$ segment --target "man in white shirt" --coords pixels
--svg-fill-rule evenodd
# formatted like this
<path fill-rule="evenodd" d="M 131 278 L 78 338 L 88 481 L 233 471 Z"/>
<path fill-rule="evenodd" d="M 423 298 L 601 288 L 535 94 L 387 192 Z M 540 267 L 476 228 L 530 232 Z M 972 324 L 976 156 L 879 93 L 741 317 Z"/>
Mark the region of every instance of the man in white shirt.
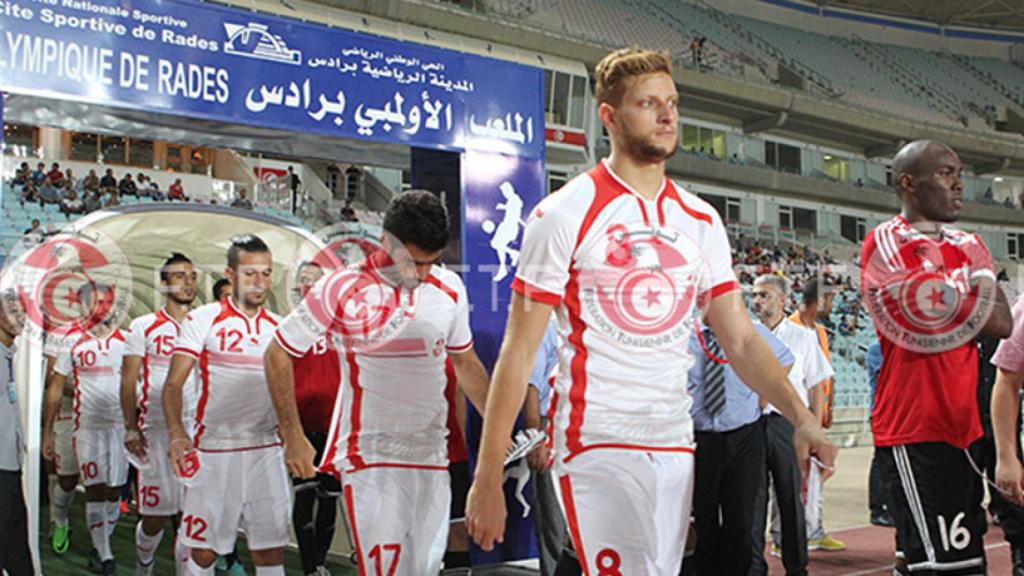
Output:
<path fill-rule="evenodd" d="M 5 309 L 0 314 L 0 543 L 0 572 L 13 576 L 32 576 L 34 572 L 30 548 L 28 542 L 28 520 L 22 485 L 22 468 L 25 451 L 21 412 L 19 406 L 13 368 L 14 340 L 20 329 L 21 317 L 20 310 Z"/>
<path fill-rule="evenodd" d="M 766 433 L 767 467 L 772 483 L 779 514 L 773 514 L 772 531 L 775 549 L 781 543 L 782 559 L 788 576 L 806 575 L 807 571 L 807 535 L 803 504 L 801 498 L 801 471 L 793 441 L 793 427 L 774 406 L 767 404 L 762 419 Z M 787 320 L 784 306 L 788 298 L 788 283 L 779 275 L 767 274 L 756 278 L 752 292 L 754 313 L 793 353 L 796 361 L 789 373 L 789 380 L 799 396 L 819 421 L 824 405 L 823 384 L 834 374 L 818 343 L 816 332 Z M 755 509 L 753 560 L 751 574 L 767 575 L 767 565 L 763 557 L 765 520 L 767 500 L 767 475 L 759 487 Z"/>

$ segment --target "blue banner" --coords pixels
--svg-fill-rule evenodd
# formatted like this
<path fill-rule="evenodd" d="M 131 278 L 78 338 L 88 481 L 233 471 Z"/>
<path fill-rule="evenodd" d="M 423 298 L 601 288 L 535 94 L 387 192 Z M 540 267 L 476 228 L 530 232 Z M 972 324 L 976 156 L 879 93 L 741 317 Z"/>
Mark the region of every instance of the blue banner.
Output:
<path fill-rule="evenodd" d="M 471 325 L 474 336 L 474 346 L 483 363 L 492 371 L 502 341 L 511 293 L 511 285 L 518 260 L 525 222 L 532 209 L 544 195 L 544 161 L 482 152 L 466 152 L 462 159 L 463 218 L 462 225 L 463 262 L 469 265 L 463 277 L 472 306 Z M 526 516 L 532 488 L 526 482 L 529 473 L 524 459 L 506 469 L 505 493 L 508 515 L 504 543 L 489 554 L 474 546 L 473 554 L 474 566 L 536 556 L 532 519 Z M 480 419 L 475 416 L 471 419 L 468 432 L 471 458 L 475 458 L 480 435 Z"/>
<path fill-rule="evenodd" d="M 539 68 L 205 3 L 179 0 L 0 0 L 0 90 L 145 110 L 153 112 L 438 149 L 490 151 L 535 158 L 544 155 L 543 76 Z"/>

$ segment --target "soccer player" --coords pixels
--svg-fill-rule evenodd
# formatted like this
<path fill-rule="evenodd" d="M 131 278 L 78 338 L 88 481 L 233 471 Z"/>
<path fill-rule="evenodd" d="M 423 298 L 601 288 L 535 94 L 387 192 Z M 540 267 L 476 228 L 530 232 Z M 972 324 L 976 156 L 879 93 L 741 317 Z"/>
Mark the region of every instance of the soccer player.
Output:
<path fill-rule="evenodd" d="M 180 514 L 184 489 L 174 474 L 167 456 L 168 446 L 167 428 L 162 407 L 162 392 L 181 323 L 190 311 L 197 292 L 197 273 L 188 257 L 180 253 L 174 253 L 163 264 L 159 273 L 161 290 L 164 294 L 164 306 L 156 312 L 144 315 L 133 321 L 126 342 L 121 374 L 121 405 L 125 426 L 125 448 L 145 465 L 138 466 L 138 510 L 141 520 L 137 525 L 135 538 L 138 555 L 137 576 L 147 576 L 153 573 L 154 555 L 162 540 L 166 519 Z M 198 393 L 194 379 L 190 379 L 184 390 L 184 416 L 187 422 L 193 419 Z M 176 565 L 180 567 L 186 559 L 179 539 L 175 539 Z M 141 395 L 137 396 L 137 386 L 141 382 Z"/>
<path fill-rule="evenodd" d="M 728 239 L 721 219 L 710 205 L 666 179 L 664 162 L 678 149 L 678 96 L 668 55 L 639 49 L 624 49 L 608 54 L 596 68 L 598 113 L 612 140 L 611 156 L 542 201 L 532 212 L 525 232 L 504 339 L 486 409 L 480 455 L 467 509 L 467 527 L 485 551 L 502 541 L 507 512 L 502 491 L 503 461 L 512 427 L 524 399 L 530 369 L 552 311 L 556 310 L 562 350 L 554 422 L 554 464 L 570 534 L 584 571 L 590 574 L 678 574 L 685 545 L 693 484 L 693 436 L 686 372 L 694 360 L 686 346 L 700 307 L 706 306 L 705 319 L 718 337 L 738 376 L 777 408 L 795 425 L 800 453 L 805 460 L 809 450 L 831 466 L 837 452 L 790 385 L 773 352 L 753 328 L 732 269 Z"/>
<path fill-rule="evenodd" d="M 127 480 L 128 469 L 127 454 L 124 447 L 124 431 L 119 414 L 120 373 L 124 347 L 125 335 L 105 319 L 91 325 L 70 349 L 60 353 L 55 364 L 53 377 L 47 385 L 44 421 L 43 451 L 50 458 L 54 458 L 54 426 L 65 383 L 69 379 L 73 382 L 75 395 L 74 414 L 74 446 L 86 489 L 86 517 L 93 546 L 98 554 L 102 575 L 115 574 L 116 567 L 110 545 L 110 539 L 120 515 L 120 490 Z M 88 283 L 79 288 L 77 295 L 83 311 L 95 311 L 94 300 L 107 290 Z"/>
<path fill-rule="evenodd" d="M 322 470 L 341 474 L 347 511 L 361 567 L 377 566 L 378 573 L 417 576 L 438 573 L 447 542 L 450 502 L 447 448 L 446 358 L 451 358 L 457 383 L 476 406 L 484 405 L 489 377 L 474 351 L 465 287 L 458 275 L 436 264 L 449 240 L 447 213 L 438 196 L 424 190 L 405 192 L 393 201 L 385 214 L 382 247 L 359 266 L 342 269 L 324 277 L 283 323 L 266 354 L 266 371 L 286 446 L 286 460 L 293 476 L 312 477 L 314 451 L 302 432 L 295 405 L 291 357 L 303 356 L 332 325 L 341 332 L 339 347 L 345 355 L 342 388 Z"/>
<path fill-rule="evenodd" d="M 195 309 L 187 315 L 177 338 L 163 394 L 163 406 L 169 434 L 169 453 L 176 475 L 189 478 L 183 507 L 184 545 L 190 548 L 189 573 L 196 576 L 213 574 L 216 555 L 232 553 L 239 528 L 244 528 L 258 576 L 283 576 L 284 546 L 288 543 L 291 495 L 273 408 L 263 377 L 262 356 L 280 320 L 263 306 L 270 290 L 273 267 L 271 252 L 263 240 L 251 234 L 233 238 L 227 253 L 226 276 L 231 279 L 233 290 L 230 297 Z M 200 371 L 200 395 L 193 438 L 186 430 L 183 417 L 183 389 L 197 363 Z"/>
<path fill-rule="evenodd" d="M 962 162 L 952 149 L 938 142 L 922 140 L 909 143 L 895 155 L 892 173 L 903 211 L 874 229 L 864 239 L 861 258 L 863 298 L 874 318 L 884 360 L 878 376 L 871 426 L 878 455 L 888 461 L 885 472 L 896 529 L 899 573 L 984 574 L 986 569 L 983 538 L 986 527 L 981 479 L 973 469 L 964 449 L 982 435 L 976 392 L 978 353 L 974 337 L 977 332 L 1000 338 L 1011 335 L 1012 319 L 1005 296 L 997 285 L 991 257 L 980 237 L 952 228 L 963 206 Z M 985 320 L 975 320 L 973 311 L 959 309 L 958 303 L 975 302 L 991 311 Z"/>
<path fill-rule="evenodd" d="M 303 430 L 316 451 L 318 461 L 323 456 L 331 423 L 331 419 L 341 378 L 340 359 L 331 338 L 324 335 L 301 357 L 293 359 L 295 395 Z M 313 576 L 326 573 L 326 559 L 335 531 L 337 500 L 341 490 L 337 477 L 319 472 L 313 480 L 294 478 L 295 492 L 292 520 L 304 573 Z M 300 265 L 297 274 L 298 298 L 302 299 L 324 274 L 322 267 L 311 260 Z"/>

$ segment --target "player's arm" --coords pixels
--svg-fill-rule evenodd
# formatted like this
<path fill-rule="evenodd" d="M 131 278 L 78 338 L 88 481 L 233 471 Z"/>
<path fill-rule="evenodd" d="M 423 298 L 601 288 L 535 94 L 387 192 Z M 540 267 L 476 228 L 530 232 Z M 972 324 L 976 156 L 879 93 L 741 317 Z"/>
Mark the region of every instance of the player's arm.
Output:
<path fill-rule="evenodd" d="M 489 383 L 489 377 L 485 368 L 474 350 L 471 346 L 468 350 L 460 352 L 448 352 L 455 372 L 458 386 L 465 392 L 466 396 L 478 410 L 486 406 Z"/>
<path fill-rule="evenodd" d="M 196 359 L 191 355 L 179 352 L 175 352 L 172 356 L 162 395 L 163 410 L 168 429 L 169 447 L 169 456 L 176 474 L 181 476 L 182 468 L 182 460 L 191 449 L 191 440 L 185 428 L 183 418 L 183 390 L 186 383 L 195 366 Z"/>
<path fill-rule="evenodd" d="M 995 286 L 996 298 L 992 310 L 981 332 L 987 336 L 1004 339 L 1011 336 L 1013 328 L 1013 321 L 1011 309 L 1006 296 L 1002 289 L 997 285 Z"/>
<path fill-rule="evenodd" d="M 527 389 L 526 399 L 523 406 L 523 414 L 524 424 L 527 428 L 542 429 L 542 419 L 540 407 L 540 397 L 538 389 L 531 384 Z M 535 447 L 527 456 L 527 463 L 531 470 L 540 471 L 547 469 L 550 452 L 546 441 Z"/>
<path fill-rule="evenodd" d="M 316 472 L 314 464 L 315 451 L 306 437 L 302 427 L 294 392 L 294 376 L 291 356 L 278 342 L 276 338 L 268 346 L 264 356 L 265 375 L 278 421 L 279 430 L 285 445 L 285 460 L 289 473 L 295 478 L 313 478 Z"/>
<path fill-rule="evenodd" d="M 125 428 L 125 438 L 124 443 L 127 450 L 140 458 L 145 457 L 148 446 L 145 439 L 140 432 L 138 424 L 136 388 L 142 363 L 142 357 L 134 355 L 125 355 L 122 361 L 120 399 Z"/>
<path fill-rule="evenodd" d="M 546 329 L 553 306 L 530 300 L 513 291 L 507 325 L 500 353 L 494 372 L 484 414 L 483 429 L 475 479 L 469 494 L 466 508 L 467 528 L 477 543 L 486 551 L 492 550 L 495 541 L 502 542 L 507 512 L 502 491 L 503 464 L 512 429 L 525 397 L 528 380 L 536 354 Z"/>
<path fill-rule="evenodd" d="M 66 376 L 57 372 L 53 371 L 48 379 L 44 395 L 43 426 L 43 443 L 42 447 L 43 455 L 49 460 L 53 460 L 55 456 L 53 440 L 53 429 L 60 406 L 66 380 Z"/>
<path fill-rule="evenodd" d="M 821 422 L 823 417 L 826 400 L 826 396 L 824 390 L 827 380 L 827 379 L 818 383 L 810 389 L 808 393 L 809 406 L 810 412 L 817 417 L 819 422 Z"/>
<path fill-rule="evenodd" d="M 823 478 L 827 477 L 834 468 L 837 449 L 826 437 L 820 425 L 820 419 L 808 410 L 791 384 L 772 350 L 755 329 L 746 311 L 746 307 L 739 292 L 735 290 L 715 297 L 711 302 L 705 319 L 721 343 L 736 374 L 764 400 L 776 407 L 793 425 L 796 431 L 794 438 L 798 459 L 805 471 L 809 463 L 808 456 L 815 456 L 828 467 L 823 472 Z"/>
<path fill-rule="evenodd" d="M 991 398 L 991 418 L 995 440 L 997 461 L 995 481 L 1003 495 L 1014 502 L 1020 504 L 1024 503 L 1024 469 L 1018 457 L 1017 447 L 1016 428 L 1020 407 L 1020 391 L 1024 383 L 1024 372 L 1010 372 L 997 367 L 996 379 Z"/>

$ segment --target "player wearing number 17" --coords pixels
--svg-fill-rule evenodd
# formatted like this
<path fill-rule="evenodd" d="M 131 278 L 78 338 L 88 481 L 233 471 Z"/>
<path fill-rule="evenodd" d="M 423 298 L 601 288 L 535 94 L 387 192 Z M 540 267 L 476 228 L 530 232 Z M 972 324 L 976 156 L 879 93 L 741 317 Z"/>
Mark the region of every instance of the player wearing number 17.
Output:
<path fill-rule="evenodd" d="M 724 226 L 714 208 L 666 179 L 664 162 L 678 149 L 678 95 L 667 54 L 624 48 L 605 57 L 596 68 L 598 113 L 611 138 L 611 156 L 543 200 L 530 216 L 523 241 L 505 335 L 485 413 L 480 455 L 467 507 L 467 529 L 486 551 L 502 540 L 506 511 L 502 490 L 503 458 L 513 424 L 524 399 L 530 368 L 552 311 L 556 311 L 561 348 L 553 427 L 554 464 L 570 534 L 586 575 L 678 575 L 691 511 L 694 442 L 686 373 L 694 361 L 686 344 L 702 312 L 739 377 L 795 424 L 797 452 L 805 462 L 810 451 L 831 467 L 836 454 L 813 415 L 803 405 L 774 354 L 752 325 L 730 264 L 730 250 Z"/>
<path fill-rule="evenodd" d="M 273 262 L 269 247 L 257 236 L 245 235 L 233 238 L 227 254 L 226 276 L 232 281 L 231 297 L 200 307 L 187 315 L 177 338 L 163 394 L 163 403 L 169 438 L 169 455 L 177 475 L 187 477 L 196 458 L 199 466 L 188 484 L 183 509 L 184 545 L 191 549 L 187 572 L 192 576 L 213 575 L 216 556 L 232 553 L 239 528 L 244 529 L 258 576 L 283 576 L 283 550 L 289 539 L 291 493 L 277 430 L 277 422 L 263 375 L 263 354 L 276 329 L 280 318 L 262 307 L 270 290 Z M 183 424 L 182 390 L 197 363 L 201 380 L 194 436 L 191 440 Z"/>

